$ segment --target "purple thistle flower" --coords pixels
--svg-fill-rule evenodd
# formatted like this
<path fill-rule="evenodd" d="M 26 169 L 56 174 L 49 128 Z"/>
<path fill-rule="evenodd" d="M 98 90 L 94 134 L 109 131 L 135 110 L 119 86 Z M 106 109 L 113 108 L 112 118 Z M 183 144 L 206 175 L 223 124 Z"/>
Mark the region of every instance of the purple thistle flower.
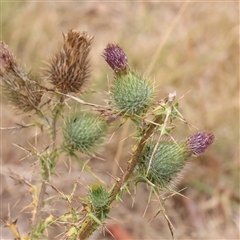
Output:
<path fill-rule="evenodd" d="M 116 73 L 120 72 L 121 73 L 125 73 L 127 69 L 128 65 L 128 61 L 127 57 L 122 48 L 115 44 L 108 44 L 106 48 L 104 49 L 103 56 L 105 60 L 108 64 L 113 70 Z"/>
<path fill-rule="evenodd" d="M 0 42 L 0 76 L 1 76 L 9 69 L 11 65 L 16 65 L 15 59 L 12 53 L 9 49 L 7 44 L 5 42 L 1 41 Z"/>
<path fill-rule="evenodd" d="M 193 155 L 198 155 L 202 153 L 212 144 L 214 140 L 214 136 L 213 133 L 205 132 L 199 132 L 195 134 L 188 137 L 187 142 L 190 149 Z"/>

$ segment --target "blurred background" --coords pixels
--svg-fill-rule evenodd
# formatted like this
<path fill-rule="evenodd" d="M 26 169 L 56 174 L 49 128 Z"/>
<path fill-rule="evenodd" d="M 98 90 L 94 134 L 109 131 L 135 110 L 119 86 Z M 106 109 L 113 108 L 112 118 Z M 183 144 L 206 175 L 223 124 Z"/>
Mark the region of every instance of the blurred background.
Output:
<path fill-rule="evenodd" d="M 66 33 L 71 29 L 86 31 L 94 37 L 91 53 L 92 74 L 90 80 L 92 93 L 86 94 L 84 100 L 104 105 L 107 98 L 108 82 L 112 75 L 101 54 L 108 43 L 118 43 L 127 54 L 130 66 L 148 78 L 153 79 L 158 89 L 156 99 L 160 100 L 175 90 L 180 101 L 180 110 L 187 122 L 195 127 L 190 127 L 183 123 L 176 122 L 177 127 L 172 135 L 177 139 L 181 139 L 200 130 L 212 131 L 217 139 L 204 155 L 193 159 L 192 163 L 177 189 L 187 188 L 182 192 L 186 197 L 175 196 L 166 202 L 167 215 L 175 227 L 174 235 L 176 239 L 239 239 L 240 226 L 239 161 L 239 3 L 235 2 L 178 2 L 103 2 L 54 2 L 27 1 L 23 2 L 1 2 L 2 38 L 29 73 L 36 78 L 40 78 L 41 69 L 50 54 L 54 54 L 62 42 L 62 33 Z M 34 159 L 24 157 L 28 154 L 12 144 L 16 143 L 31 150 L 37 130 L 28 128 L 19 131 L 1 130 L 1 149 L 1 217 L 13 219 L 18 219 L 18 228 L 23 235 L 29 231 L 28 219 L 31 209 L 25 207 L 31 203 L 31 196 L 25 184 L 12 179 L 16 173 L 36 182 L 37 171 Z M 165 219 L 161 214 L 154 218 L 158 210 L 158 203 L 153 201 L 149 205 L 144 218 L 143 215 L 147 205 L 149 190 L 143 185 L 138 188 L 134 201 L 130 195 L 124 195 L 123 202 L 115 204 L 110 213 L 108 224 L 116 224 L 130 233 L 133 239 L 172 239 Z M 97 173 L 110 187 L 112 180 L 108 173 L 120 172 L 115 161 L 116 158 L 124 169 L 131 150 L 130 139 L 123 141 L 131 131 L 131 127 L 117 130 L 113 138 L 106 145 L 100 157 L 106 160 L 93 159 L 90 164 Z M 71 192 L 73 185 L 81 175 L 81 167 L 76 162 L 71 162 L 71 172 L 68 165 L 63 162 L 59 164 L 58 174 L 53 179 L 53 184 L 67 194 Z M 17 123 L 24 124 L 29 117 L 15 114 L 5 98 L 1 96 L 1 127 L 6 128 L 13 126 Z M 82 186 L 78 188 L 76 194 L 84 196 L 87 190 L 83 185 L 91 185 L 92 179 L 85 175 Z M 1 223 L 2 239 L 13 239 L 12 232 Z M 93 235 L 90 239 L 113 239 L 99 231 Z M 62 231 L 56 228 L 49 231 L 50 240 Z M 46 147 L 45 139 L 39 138 L 37 148 L 40 149 Z"/>

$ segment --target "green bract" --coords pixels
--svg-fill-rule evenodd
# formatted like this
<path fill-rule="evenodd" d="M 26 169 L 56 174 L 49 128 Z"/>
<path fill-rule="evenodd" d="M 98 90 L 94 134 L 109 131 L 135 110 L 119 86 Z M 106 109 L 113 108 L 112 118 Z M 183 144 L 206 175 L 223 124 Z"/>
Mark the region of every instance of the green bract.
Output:
<path fill-rule="evenodd" d="M 137 75 L 133 72 L 130 71 L 126 74 L 116 75 L 111 85 L 110 90 L 110 94 L 113 106 L 115 108 L 120 111 L 124 114 L 128 116 L 141 115 L 145 113 L 149 108 L 152 102 L 154 93 L 153 86 L 151 86 L 147 80 Z"/>
<path fill-rule="evenodd" d="M 70 154 L 77 150 L 82 153 L 87 154 L 91 154 L 95 152 L 97 148 L 103 141 L 103 137 L 105 136 L 107 129 L 107 121 L 96 114 L 90 112 L 84 113 L 79 113 L 75 114 L 66 121 L 65 128 L 63 129 L 64 141 L 64 149 Z"/>

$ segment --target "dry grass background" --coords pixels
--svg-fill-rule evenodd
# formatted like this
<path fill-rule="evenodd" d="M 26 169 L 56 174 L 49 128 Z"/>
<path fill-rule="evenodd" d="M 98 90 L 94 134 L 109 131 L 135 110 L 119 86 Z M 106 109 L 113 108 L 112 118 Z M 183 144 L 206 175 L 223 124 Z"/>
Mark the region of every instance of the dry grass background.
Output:
<path fill-rule="evenodd" d="M 48 59 L 48 55 L 55 52 L 62 39 L 62 33 L 72 29 L 85 30 L 94 37 L 91 55 L 92 70 L 91 87 L 95 92 L 85 96 L 86 100 L 103 103 L 106 98 L 107 82 L 111 72 L 101 56 L 103 49 L 109 42 L 119 43 L 127 54 L 131 66 L 147 76 L 153 78 L 158 86 L 157 100 L 163 98 L 170 92 L 176 91 L 179 98 L 185 95 L 181 102 L 181 111 L 187 121 L 201 130 L 209 130 L 215 133 L 216 141 L 206 154 L 194 160 L 192 166 L 177 189 L 188 187 L 184 192 L 188 199 L 176 196 L 167 202 L 167 213 L 175 228 L 175 239 L 239 239 L 240 223 L 239 205 L 240 201 L 239 186 L 239 44 L 239 2 L 196 2 L 192 3 L 154 2 L 54 2 L 27 1 L 26 2 L 1 2 L 2 14 L 2 38 L 35 78 L 39 77 L 39 69 L 44 66 L 42 61 Z M 20 175 L 35 180 L 37 171 L 32 158 L 21 160 L 26 154 L 11 144 L 16 143 L 29 148 L 34 142 L 36 129 L 23 129 L 19 131 L 1 131 L 1 216 L 7 218 L 10 210 L 11 220 L 18 219 L 19 231 L 26 234 L 30 209 L 22 209 L 32 201 L 25 185 L 11 179 L 10 169 Z M 134 207 L 130 195 L 124 195 L 124 202 L 117 205 L 112 209 L 110 223 L 117 222 L 131 233 L 134 239 L 171 239 L 165 219 L 160 215 L 148 224 L 157 211 L 157 203 L 151 203 L 144 218 L 142 216 L 147 204 L 148 192 L 142 185 L 136 194 Z M 118 131 L 102 153 L 105 162 L 95 159 L 90 163 L 105 181 L 110 183 L 111 179 L 107 172 L 113 172 L 117 150 L 121 149 L 122 131 Z M 70 192 L 73 184 L 80 175 L 80 166 L 72 161 L 71 170 L 63 162 L 57 169 L 59 176 L 54 177 L 53 184 L 66 193 Z M 1 97 L 1 127 L 8 127 L 28 121 L 27 117 L 16 115 L 8 105 L 5 99 Z M 178 122 L 173 137 L 180 139 L 197 131 Z M 125 162 L 130 150 L 128 139 L 123 144 L 120 154 L 120 165 L 125 167 Z M 1 225 L 2 239 L 13 239 L 12 233 Z M 47 146 L 46 139 L 39 138 L 37 148 L 40 150 Z M 98 232 L 90 239 L 111 239 Z M 59 228 L 49 230 L 49 240 L 59 232 Z M 87 189 L 83 186 L 78 188 L 77 194 L 84 195 Z M 87 175 L 83 177 L 83 183 L 90 184 L 92 180 Z"/>

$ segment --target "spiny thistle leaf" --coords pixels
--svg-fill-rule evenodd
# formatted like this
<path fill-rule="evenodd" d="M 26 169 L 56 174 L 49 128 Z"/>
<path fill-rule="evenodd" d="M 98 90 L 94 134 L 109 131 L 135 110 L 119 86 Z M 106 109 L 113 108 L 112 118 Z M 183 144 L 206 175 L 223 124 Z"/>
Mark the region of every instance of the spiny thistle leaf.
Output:
<path fill-rule="evenodd" d="M 3 92 L 11 104 L 18 110 L 25 112 L 29 112 L 35 109 L 36 110 L 41 100 L 42 96 L 41 88 L 38 83 L 34 80 L 27 74 L 23 70 L 18 64 L 14 56 L 11 52 L 8 47 L 5 43 L 1 41 L 0 44 L 0 77 L 2 80 L 2 86 Z"/>
<path fill-rule="evenodd" d="M 48 66 L 43 73 L 49 82 L 50 81 L 57 89 L 57 90 L 63 93 L 76 92 L 74 93 L 82 92 L 85 85 L 87 81 L 90 76 L 90 66 L 89 62 L 88 57 L 90 50 L 93 37 L 89 36 L 86 32 L 79 32 L 75 30 L 70 30 L 68 33 L 63 35 L 64 41 L 62 48 L 52 57 Z"/>
<path fill-rule="evenodd" d="M 55 151 L 48 151 L 48 150 L 43 153 L 40 157 L 39 160 L 40 158 L 41 168 L 42 166 L 43 173 L 47 171 L 47 172 L 52 173 L 56 164 L 56 159 L 58 155 L 57 149 L 53 150 Z"/>
<path fill-rule="evenodd" d="M 71 154 L 76 150 L 82 153 L 87 154 L 91 154 L 95 152 L 100 144 L 103 142 L 103 139 L 107 131 L 107 121 L 96 114 L 90 112 L 84 113 L 79 113 L 75 114 L 66 121 L 65 128 L 63 129 L 64 141 L 63 146 L 66 151 Z"/>

